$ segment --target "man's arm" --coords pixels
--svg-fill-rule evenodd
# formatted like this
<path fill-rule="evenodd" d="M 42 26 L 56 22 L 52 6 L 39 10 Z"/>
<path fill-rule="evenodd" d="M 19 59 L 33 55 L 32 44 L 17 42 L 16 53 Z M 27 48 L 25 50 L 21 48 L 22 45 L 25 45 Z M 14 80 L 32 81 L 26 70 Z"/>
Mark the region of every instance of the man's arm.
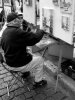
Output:
<path fill-rule="evenodd" d="M 17 34 L 19 31 L 19 34 L 18 34 L 21 41 L 20 40 L 21 44 L 23 44 L 28 46 L 32 46 L 39 42 L 42 38 L 44 34 L 43 30 L 37 29 L 36 32 L 31 32 L 33 31 L 27 32 L 23 30 L 18 30 Z"/>
<path fill-rule="evenodd" d="M 21 34 L 23 39 L 22 40 L 26 42 L 24 43 L 28 46 L 32 46 L 39 42 L 42 38 L 45 33 L 43 30 L 36 28 L 38 27 L 33 25 L 33 24 L 26 22 L 28 21 L 23 20 L 23 32 L 20 32 L 23 34 Z"/>
<path fill-rule="evenodd" d="M 30 31 L 31 30 L 29 26 L 31 24 L 25 20 L 24 19 L 22 23 L 23 29 L 23 30 L 28 31 Z"/>

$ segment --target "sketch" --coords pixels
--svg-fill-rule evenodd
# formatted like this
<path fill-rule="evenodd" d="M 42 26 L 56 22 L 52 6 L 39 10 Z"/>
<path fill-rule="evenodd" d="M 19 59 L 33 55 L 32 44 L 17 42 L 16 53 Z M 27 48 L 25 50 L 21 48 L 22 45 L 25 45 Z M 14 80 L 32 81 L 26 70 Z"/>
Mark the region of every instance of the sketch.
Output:
<path fill-rule="evenodd" d="M 53 9 L 42 8 L 42 22 L 43 30 L 51 34 L 53 34 Z"/>
<path fill-rule="evenodd" d="M 60 0 L 60 7 L 62 12 L 66 13 L 70 13 L 71 15 L 72 11 L 72 0 Z"/>
<path fill-rule="evenodd" d="M 69 31 L 70 29 L 70 18 L 65 16 L 62 16 L 62 26 L 61 24 L 62 28 L 63 29 L 66 31 Z"/>
<path fill-rule="evenodd" d="M 0 0 L 0 7 L 2 7 L 2 0 Z"/>
<path fill-rule="evenodd" d="M 6 5 L 7 6 L 11 6 L 11 0 L 3 0 L 4 2 L 4 7 Z"/>
<path fill-rule="evenodd" d="M 53 3 L 55 6 L 59 6 L 59 0 L 53 0 Z"/>

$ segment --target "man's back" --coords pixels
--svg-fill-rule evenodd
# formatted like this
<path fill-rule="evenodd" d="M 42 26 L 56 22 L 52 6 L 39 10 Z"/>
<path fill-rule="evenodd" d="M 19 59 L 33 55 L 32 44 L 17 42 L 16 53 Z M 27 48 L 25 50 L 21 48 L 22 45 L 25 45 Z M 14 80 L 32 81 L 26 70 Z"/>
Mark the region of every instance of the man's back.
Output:
<path fill-rule="evenodd" d="M 14 27 L 7 27 L 3 33 L 2 36 L 1 45 L 2 43 L 2 49 L 4 50 L 5 54 L 6 61 L 8 65 L 12 66 L 16 67 L 14 66 L 18 67 L 26 64 L 31 61 L 32 57 L 32 56 L 29 55 L 26 51 L 26 46 L 24 42 L 23 44 L 23 41 L 21 37 L 21 34 L 22 30 L 20 28 L 16 27 L 12 26 Z"/>

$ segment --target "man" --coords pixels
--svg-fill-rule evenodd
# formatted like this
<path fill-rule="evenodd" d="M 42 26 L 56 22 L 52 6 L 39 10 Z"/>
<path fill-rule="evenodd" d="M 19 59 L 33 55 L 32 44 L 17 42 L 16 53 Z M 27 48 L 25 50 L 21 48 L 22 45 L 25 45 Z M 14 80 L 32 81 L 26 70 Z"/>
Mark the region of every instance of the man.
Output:
<path fill-rule="evenodd" d="M 23 21 L 23 30 L 21 27 L 22 24 L 17 14 L 12 12 L 13 13 L 10 13 L 7 17 L 7 27 L 4 31 L 2 35 L 1 43 L 2 47 L 3 51 L 4 49 L 4 54 L 7 65 L 10 65 L 6 67 L 10 69 L 8 70 L 20 71 L 25 74 L 22 76 L 25 78 L 29 76 L 31 74 L 33 76 L 34 76 L 35 83 L 34 81 L 33 87 L 36 87 L 47 84 L 47 81 L 43 79 L 43 63 L 44 61 L 42 57 L 40 56 L 33 55 L 28 52 L 27 50 L 27 46 L 32 46 L 34 45 L 41 40 L 44 34 L 45 33 L 41 30 L 37 29 L 35 33 L 34 31 L 32 32 L 33 31 L 29 28 L 28 27 L 28 23 L 25 21 Z"/>

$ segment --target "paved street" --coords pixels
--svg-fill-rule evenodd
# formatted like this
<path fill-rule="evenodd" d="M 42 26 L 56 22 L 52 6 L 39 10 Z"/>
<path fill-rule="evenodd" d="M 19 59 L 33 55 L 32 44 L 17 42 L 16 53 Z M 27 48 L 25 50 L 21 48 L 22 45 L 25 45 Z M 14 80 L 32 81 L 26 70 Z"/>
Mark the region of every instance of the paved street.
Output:
<path fill-rule="evenodd" d="M 44 68 L 44 76 L 46 79 L 48 83 L 47 84 L 45 87 L 37 88 L 38 89 L 33 89 L 32 84 L 29 82 L 25 82 L 25 84 L 23 87 L 22 83 L 16 80 L 14 85 L 12 85 L 12 84 L 14 81 L 14 79 L 12 79 L 12 75 L 5 69 L 3 68 L 1 64 L 0 65 L 0 100 L 75 100 L 75 98 L 73 97 L 66 91 L 60 87 L 59 88 L 59 84 L 56 92 L 55 91 L 55 83 L 56 83 L 53 77 L 52 78 L 52 74 L 50 77 L 50 75 Z M 8 97 L 7 92 L 7 84 L 10 80 L 11 82 L 10 86 L 11 84 L 12 88 L 10 90 L 10 97 Z M 3 51 L 1 50 L 0 50 L 1 53 Z M 30 91 L 27 89 L 30 88 Z"/>
<path fill-rule="evenodd" d="M 46 72 L 44 75 L 46 78 L 48 82 L 47 86 L 35 89 L 33 89 L 31 84 L 27 82 L 26 83 L 24 87 L 19 81 L 16 81 L 15 83 L 10 90 L 10 97 L 7 96 L 7 90 L 6 86 L 7 88 L 7 84 L 11 79 L 12 81 L 12 75 L 7 71 L 0 65 L 0 100 L 10 100 L 8 99 L 13 100 L 73 100 L 73 99 L 69 97 L 69 95 L 60 89 L 58 85 L 57 92 L 55 92 L 55 82 L 52 77 L 48 76 L 48 75 Z M 27 87 L 29 87 L 31 91 L 28 91 Z"/>

